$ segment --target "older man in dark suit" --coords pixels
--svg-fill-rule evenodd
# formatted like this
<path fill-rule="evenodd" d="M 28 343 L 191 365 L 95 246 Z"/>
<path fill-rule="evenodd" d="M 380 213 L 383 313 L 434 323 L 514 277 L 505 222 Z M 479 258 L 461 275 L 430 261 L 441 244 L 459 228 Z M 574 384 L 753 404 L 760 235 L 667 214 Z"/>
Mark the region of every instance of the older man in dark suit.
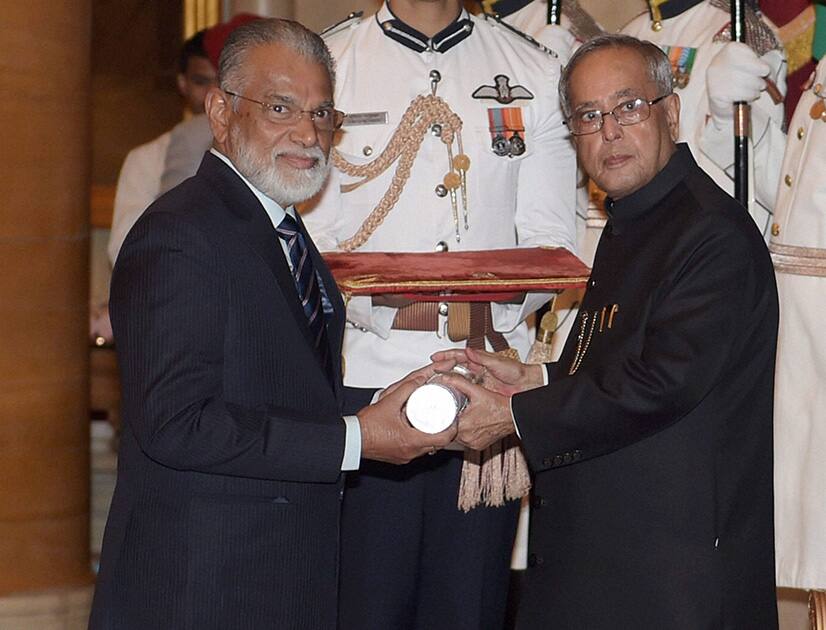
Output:
<path fill-rule="evenodd" d="M 558 363 L 532 367 L 468 350 L 468 359 L 487 367 L 486 390 L 457 378 L 452 381 L 470 397 L 470 405 L 460 420 L 459 440 L 477 449 L 516 430 L 536 478 L 528 573 L 518 617 L 519 629 L 622 630 L 772 629 L 777 627 L 774 583 L 772 473 L 772 396 L 778 308 L 772 265 L 761 235 L 746 211 L 700 170 L 686 145 L 676 145 L 680 108 L 667 58 L 655 45 L 625 36 L 607 36 L 586 42 L 572 57 L 559 84 L 562 104 L 582 168 L 608 193 L 608 221 L 595 255 L 592 275 L 574 327 Z M 437 357 L 465 358 L 455 351 Z"/>
<path fill-rule="evenodd" d="M 116 263 L 111 292 L 111 311 L 122 370 L 124 421 L 117 486 L 108 522 L 90 627 L 96 629 L 334 629 L 337 613 L 338 533 L 344 471 L 357 468 L 361 458 L 404 463 L 451 440 L 450 432 L 430 437 L 405 425 L 400 408 L 413 388 L 427 377 L 429 368 L 413 375 L 352 416 L 374 393 L 342 388 L 340 356 L 345 311 L 336 286 L 292 206 L 316 193 L 325 179 L 332 136 L 342 117 L 332 103 L 333 65 L 323 41 L 296 23 L 263 19 L 236 30 L 227 43 L 220 61 L 220 88 L 212 88 L 205 103 L 216 142 L 195 176 L 152 204 L 130 233 Z"/>

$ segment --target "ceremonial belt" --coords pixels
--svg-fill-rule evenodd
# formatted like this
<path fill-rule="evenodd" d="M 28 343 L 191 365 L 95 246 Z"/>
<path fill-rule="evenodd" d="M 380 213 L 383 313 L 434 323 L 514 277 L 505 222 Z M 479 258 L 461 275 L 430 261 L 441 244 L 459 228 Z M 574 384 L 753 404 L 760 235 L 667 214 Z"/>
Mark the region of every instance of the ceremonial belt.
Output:
<path fill-rule="evenodd" d="M 398 309 L 392 325 L 393 329 L 403 330 L 435 332 L 438 328 L 439 317 L 438 308 L 438 303 L 434 302 L 416 302 L 407 306 Z"/>
<path fill-rule="evenodd" d="M 502 333 L 493 329 L 490 302 L 448 302 L 448 320 L 447 333 L 450 340 L 454 342 L 467 340 L 467 347 L 484 350 L 486 339 L 496 353 L 506 351 L 510 348 Z M 435 302 L 417 302 L 398 309 L 392 325 L 392 329 L 433 332 L 437 332 L 439 323 L 439 304 Z"/>
<path fill-rule="evenodd" d="M 826 277 L 826 249 L 797 246 L 783 245 L 771 242 L 769 248 L 774 266 L 777 272 L 795 275 Z"/>

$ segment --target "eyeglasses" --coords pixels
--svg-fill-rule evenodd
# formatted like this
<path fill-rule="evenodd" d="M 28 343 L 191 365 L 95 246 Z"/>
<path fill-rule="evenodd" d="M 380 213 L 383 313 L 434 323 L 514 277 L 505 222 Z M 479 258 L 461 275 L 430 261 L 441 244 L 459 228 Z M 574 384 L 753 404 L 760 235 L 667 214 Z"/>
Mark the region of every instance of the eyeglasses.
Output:
<path fill-rule="evenodd" d="M 228 95 L 255 103 L 261 106 L 269 120 L 275 124 L 288 125 L 296 124 L 304 114 L 308 115 L 317 131 L 333 131 L 341 127 L 345 114 L 341 111 L 335 109 L 331 106 L 310 110 L 301 110 L 284 103 L 269 103 L 250 98 L 224 89 L 224 92 Z"/>
<path fill-rule="evenodd" d="M 649 101 L 642 98 L 637 98 L 622 102 L 608 112 L 603 112 L 599 110 L 589 110 L 576 113 L 565 121 L 570 133 L 575 136 L 587 135 L 598 132 L 603 127 L 605 116 L 611 115 L 619 125 L 624 126 L 636 125 L 650 118 L 651 107 L 672 94 L 668 93 Z"/>

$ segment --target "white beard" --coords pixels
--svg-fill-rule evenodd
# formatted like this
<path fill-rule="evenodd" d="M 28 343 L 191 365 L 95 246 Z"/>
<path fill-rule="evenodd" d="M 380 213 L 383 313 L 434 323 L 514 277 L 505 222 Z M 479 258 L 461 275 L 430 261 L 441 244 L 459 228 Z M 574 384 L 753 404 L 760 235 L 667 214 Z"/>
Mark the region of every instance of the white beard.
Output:
<path fill-rule="evenodd" d="M 316 159 L 316 163 L 311 169 L 297 169 L 286 166 L 279 167 L 277 163 L 278 153 L 263 155 L 255 151 L 241 138 L 239 128 L 234 126 L 229 129 L 232 146 L 237 148 L 232 160 L 239 172 L 245 176 L 256 188 L 285 208 L 306 200 L 312 197 L 322 189 L 330 170 L 330 162 L 318 146 L 302 150 L 297 148 L 290 150 L 290 154 Z"/>

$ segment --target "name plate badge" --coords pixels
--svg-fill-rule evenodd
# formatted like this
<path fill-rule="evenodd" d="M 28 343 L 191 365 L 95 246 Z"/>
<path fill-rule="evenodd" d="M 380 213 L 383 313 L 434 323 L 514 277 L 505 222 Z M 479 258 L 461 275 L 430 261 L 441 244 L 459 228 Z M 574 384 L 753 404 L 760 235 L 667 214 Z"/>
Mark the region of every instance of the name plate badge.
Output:
<path fill-rule="evenodd" d="M 389 124 L 389 115 L 387 111 L 383 112 L 362 112 L 346 114 L 343 121 L 342 126 L 355 126 L 378 125 Z"/>

